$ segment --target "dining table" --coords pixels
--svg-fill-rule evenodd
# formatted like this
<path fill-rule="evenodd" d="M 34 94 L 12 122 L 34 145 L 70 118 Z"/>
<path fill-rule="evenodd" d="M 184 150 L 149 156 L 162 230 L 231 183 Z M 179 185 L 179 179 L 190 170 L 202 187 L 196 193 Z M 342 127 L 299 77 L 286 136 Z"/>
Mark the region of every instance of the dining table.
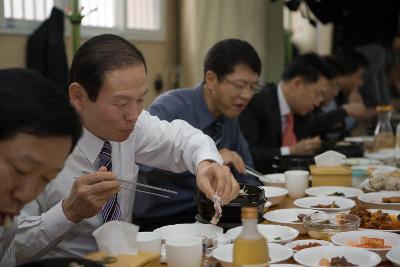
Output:
<path fill-rule="evenodd" d="M 294 199 L 288 196 L 286 196 L 283 200 L 276 205 L 265 209 L 264 212 L 280 209 L 294 208 L 295 206 L 293 203 Z M 384 267 L 395 266 L 389 261 L 385 261 L 387 262 L 382 262 L 378 265 L 376 266 L 380 267 Z M 217 265 L 216 265 L 217 261 L 211 257 L 205 257 L 204 260 L 206 260 L 210 262 L 215 264 L 209 266 L 219 266 Z M 306 239 L 310 239 L 310 237 L 306 234 L 301 234 L 295 239 L 297 240 Z M 285 261 L 281 262 L 279 262 L 280 264 L 284 263 L 291 264 L 296 264 L 296 263 L 292 256 L 291 258 Z M 158 264 L 153 264 L 147 265 L 145 266 L 158 267 L 156 266 L 164 267 L 169 266 L 165 263 L 160 263 Z M 113 263 L 115 264 L 105 264 L 106 267 L 120 267 L 124 266 L 117 263 Z M 268 224 L 270 222 L 266 221 L 261 222 L 264 224 Z M 94 258 L 92 257 L 92 259 L 96 259 Z"/>

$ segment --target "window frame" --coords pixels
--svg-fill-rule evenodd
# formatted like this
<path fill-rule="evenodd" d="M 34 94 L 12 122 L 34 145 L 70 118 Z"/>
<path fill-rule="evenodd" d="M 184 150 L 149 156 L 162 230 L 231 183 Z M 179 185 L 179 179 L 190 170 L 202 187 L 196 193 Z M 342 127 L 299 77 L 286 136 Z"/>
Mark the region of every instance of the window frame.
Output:
<path fill-rule="evenodd" d="M 131 40 L 144 41 L 165 41 L 166 37 L 166 0 L 160 0 L 159 5 L 159 13 L 160 27 L 158 30 L 136 29 L 128 29 L 127 26 L 126 10 L 127 4 L 126 0 L 119 0 L 114 2 L 115 8 L 116 26 L 112 28 L 87 26 L 81 25 L 81 38 L 88 38 L 105 33 L 110 33 L 118 35 Z M 8 23 L 4 16 L 4 1 L 0 0 L 0 34 L 25 35 L 30 35 L 43 21 L 38 21 L 19 19 L 15 19 L 13 22 L 13 27 L 4 27 Z M 67 17 L 65 17 L 65 36 L 71 36 L 71 26 Z M 64 10 L 64 8 L 66 1 L 62 0 L 54 0 L 54 6 Z"/>

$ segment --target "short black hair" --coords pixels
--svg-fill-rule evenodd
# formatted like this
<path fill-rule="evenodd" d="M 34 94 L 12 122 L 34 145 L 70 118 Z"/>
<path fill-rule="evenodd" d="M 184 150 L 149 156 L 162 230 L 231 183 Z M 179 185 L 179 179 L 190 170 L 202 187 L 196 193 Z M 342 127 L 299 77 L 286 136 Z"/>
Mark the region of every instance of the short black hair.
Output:
<path fill-rule="evenodd" d="M 242 64 L 249 67 L 253 71 L 259 75 L 261 74 L 261 61 L 258 54 L 251 44 L 245 41 L 237 39 L 226 39 L 218 42 L 210 48 L 204 60 L 204 74 L 210 70 L 214 72 L 218 77 L 220 79 L 233 72 L 236 66 Z"/>
<path fill-rule="evenodd" d="M 322 58 L 327 67 L 328 69 L 329 67 L 329 73 L 330 71 L 331 75 L 330 79 L 333 79 L 342 74 L 341 69 L 338 63 L 332 56 L 326 55 L 327 56 L 323 56 Z"/>
<path fill-rule="evenodd" d="M 343 75 L 350 75 L 356 72 L 361 68 L 367 68 L 369 64 L 368 61 L 364 55 L 357 51 L 353 49 L 341 49 L 333 56 L 339 67 L 340 74 Z"/>
<path fill-rule="evenodd" d="M 110 34 L 103 34 L 92 38 L 87 41 L 79 48 L 74 57 L 71 66 L 69 74 L 69 84 L 76 82 L 83 86 L 87 93 L 90 100 L 96 102 L 100 89 L 103 84 L 106 73 L 121 68 L 143 64 L 147 73 L 147 68 L 144 56 L 141 51 L 128 41 L 116 35 Z"/>
<path fill-rule="evenodd" d="M 82 128 L 79 116 L 69 101 L 63 90 L 51 81 L 45 78 L 40 74 L 32 70 L 17 68 L 0 70 L 0 140 L 4 140 L 12 138 L 21 133 L 31 134 L 40 137 L 71 137 L 72 141 L 71 152 L 82 134 Z"/>
<path fill-rule="evenodd" d="M 316 83 L 321 76 L 330 79 L 334 76 L 331 70 L 320 56 L 315 53 L 308 53 L 296 57 L 291 64 L 287 67 L 283 73 L 282 78 L 283 81 L 288 81 L 296 77 L 300 77 L 307 83 Z"/>

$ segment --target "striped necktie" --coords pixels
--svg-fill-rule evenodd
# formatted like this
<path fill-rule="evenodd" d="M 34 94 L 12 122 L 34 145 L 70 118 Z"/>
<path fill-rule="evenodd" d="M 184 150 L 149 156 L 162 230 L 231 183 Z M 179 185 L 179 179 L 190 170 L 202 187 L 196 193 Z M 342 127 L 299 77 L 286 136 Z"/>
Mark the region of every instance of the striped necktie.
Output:
<path fill-rule="evenodd" d="M 118 199 L 118 194 L 115 194 L 112 198 L 108 200 L 104 206 L 102 208 L 102 214 L 104 221 L 105 222 L 115 220 L 119 220 L 119 221 L 123 220 L 119 202 Z M 111 155 L 112 149 L 111 145 L 109 141 L 105 141 L 101 151 L 98 157 L 98 169 L 102 166 L 106 167 L 108 171 L 112 171 L 112 164 Z"/>
<path fill-rule="evenodd" d="M 225 121 L 223 117 L 217 119 L 208 126 L 203 130 L 203 133 L 207 135 L 211 138 L 212 138 L 215 143 L 217 147 L 219 146 L 222 138 L 223 126 L 224 121 Z"/>

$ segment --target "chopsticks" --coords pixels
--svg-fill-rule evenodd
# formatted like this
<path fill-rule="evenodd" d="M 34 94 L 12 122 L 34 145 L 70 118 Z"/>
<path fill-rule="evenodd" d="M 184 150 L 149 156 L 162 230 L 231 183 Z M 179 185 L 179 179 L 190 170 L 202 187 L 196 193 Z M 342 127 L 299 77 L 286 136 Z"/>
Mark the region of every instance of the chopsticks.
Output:
<path fill-rule="evenodd" d="M 167 189 L 149 185 L 137 182 L 129 181 L 128 181 L 126 177 L 125 179 L 117 179 L 119 182 L 126 185 L 121 185 L 120 188 L 123 189 L 140 192 L 140 193 L 144 193 L 154 195 L 160 197 L 166 198 L 170 198 L 170 196 L 153 192 L 141 190 L 136 188 L 137 187 L 131 187 L 125 186 L 128 185 L 135 186 L 139 186 L 151 189 L 165 192 L 173 194 L 177 194 L 177 192 L 172 190 Z M 90 172 L 84 171 L 82 171 L 82 174 L 87 174 Z M 77 179 L 79 177 L 74 177 L 74 179 Z"/>
<path fill-rule="evenodd" d="M 263 179 L 264 175 L 256 170 L 247 165 L 245 165 L 246 173 L 247 174 L 253 175 L 254 176 L 260 179 Z"/>

